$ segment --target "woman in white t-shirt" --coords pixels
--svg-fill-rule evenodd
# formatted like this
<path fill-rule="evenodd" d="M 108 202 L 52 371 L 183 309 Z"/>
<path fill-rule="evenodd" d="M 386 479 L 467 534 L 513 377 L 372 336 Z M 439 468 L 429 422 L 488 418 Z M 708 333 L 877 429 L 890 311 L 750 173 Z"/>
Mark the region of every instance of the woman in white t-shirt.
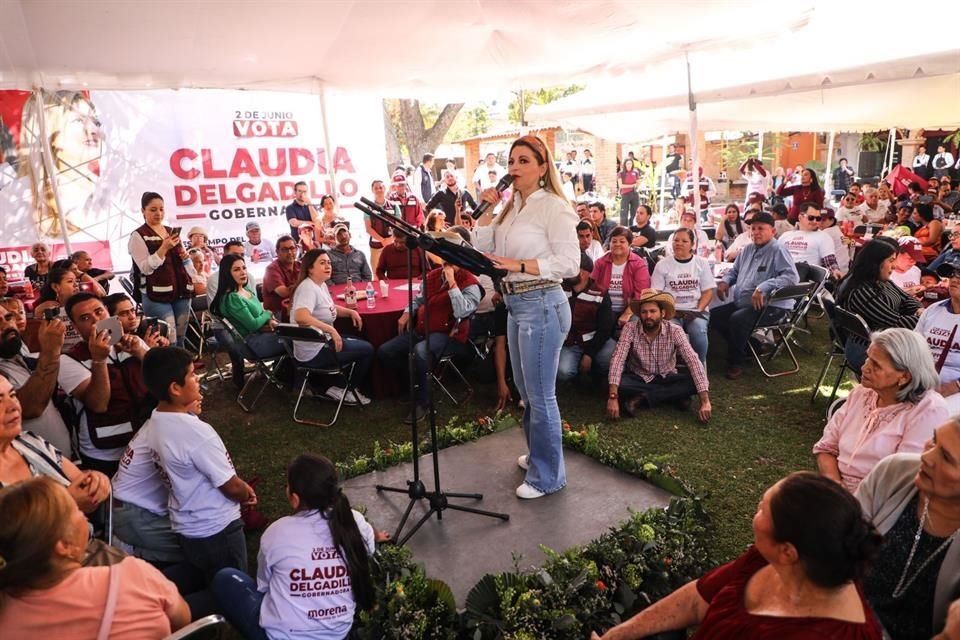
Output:
<path fill-rule="evenodd" d="M 682 326 L 701 362 L 705 365 L 708 346 L 709 320 L 709 304 L 713 297 L 716 283 L 707 260 L 693 254 L 694 231 L 680 227 L 672 236 L 673 255 L 665 257 L 656 264 L 652 277 L 652 288 L 674 295 L 676 314 L 671 321 Z"/>
<path fill-rule="evenodd" d="M 375 532 L 360 513 L 351 509 L 349 501 L 339 486 L 336 468 L 327 458 L 303 453 L 289 465 L 287 475 L 287 496 L 294 513 L 272 523 L 261 538 L 256 581 L 236 569 L 223 569 L 214 578 L 212 589 L 226 618 L 247 638 L 341 640 L 349 634 L 357 606 L 364 610 L 373 606 L 375 595 L 370 575 L 368 556 L 374 553 Z"/>
<path fill-rule="evenodd" d="M 349 317 L 357 330 L 361 329 L 362 321 L 358 311 L 335 305 L 326 284 L 332 273 L 331 262 L 325 250 L 313 248 L 301 258 L 301 273 L 291 306 L 291 317 L 299 326 L 313 326 L 329 336 L 329 343 L 294 341 L 294 356 L 300 365 L 323 369 L 355 363 L 352 382 L 356 386 L 364 380 L 374 357 L 374 347 L 365 340 L 349 337 L 343 338 L 334 325 L 339 314 Z M 343 401 L 348 404 L 358 401 L 362 404 L 368 404 L 370 400 L 354 388 Z M 339 401 L 345 392 L 343 388 L 330 386 L 325 392 L 328 397 Z M 295 389 L 303 385 L 303 374 L 298 371 Z M 307 388 L 305 396 L 311 392 Z"/>

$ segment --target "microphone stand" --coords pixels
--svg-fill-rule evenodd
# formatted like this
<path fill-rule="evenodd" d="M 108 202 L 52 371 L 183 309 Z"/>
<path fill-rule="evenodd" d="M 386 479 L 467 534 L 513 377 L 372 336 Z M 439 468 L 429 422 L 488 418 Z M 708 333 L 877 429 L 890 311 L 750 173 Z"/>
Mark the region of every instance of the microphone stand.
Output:
<path fill-rule="evenodd" d="M 409 338 L 408 351 L 409 396 L 412 427 L 413 479 L 406 482 L 406 488 L 376 485 L 375 490 L 407 494 L 409 501 L 392 539 L 399 545 L 405 544 L 432 515 L 436 514 L 438 520 L 442 520 L 443 512 L 448 509 L 508 520 L 509 514 L 487 511 L 449 502 L 449 498 L 482 500 L 483 494 L 444 492 L 441 487 L 438 453 L 438 440 L 435 409 L 429 375 L 426 380 L 427 416 L 429 424 L 434 490 L 428 491 L 420 476 L 419 455 L 419 438 L 416 391 L 416 319 L 411 316 L 407 329 Z M 361 202 L 354 205 L 360 211 L 382 222 L 404 236 L 407 247 L 408 281 L 408 310 L 412 310 L 413 296 L 412 256 L 414 251 L 421 251 L 421 261 L 423 268 L 421 279 L 421 293 L 424 297 L 424 324 L 429 335 L 429 313 L 427 281 L 428 265 L 427 250 L 436 253 L 451 263 L 463 267 L 463 262 L 476 263 L 478 256 L 489 263 L 489 269 L 496 271 L 486 257 L 469 247 L 461 247 L 449 242 L 433 238 L 401 219 L 397 218 L 377 204 L 365 198 L 361 198 Z M 408 532 L 401 536 L 414 505 L 425 498 L 430 508 L 412 527 Z M 431 371 L 433 356 L 432 351 L 427 348 L 427 371 Z"/>

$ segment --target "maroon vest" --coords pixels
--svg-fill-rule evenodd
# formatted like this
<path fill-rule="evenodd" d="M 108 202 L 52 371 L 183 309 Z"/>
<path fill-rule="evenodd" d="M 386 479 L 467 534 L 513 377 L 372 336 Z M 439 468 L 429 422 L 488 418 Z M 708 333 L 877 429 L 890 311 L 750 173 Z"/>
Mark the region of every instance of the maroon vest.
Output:
<path fill-rule="evenodd" d="M 426 279 L 426 293 L 424 297 L 425 302 L 417 310 L 417 330 L 418 334 L 425 336 L 429 333 L 449 333 L 456 321 L 449 295 L 449 289 L 443 277 L 443 268 L 436 268 L 428 273 Z M 473 285 L 479 286 L 479 281 L 473 274 L 463 269 L 457 269 L 455 273 L 455 280 L 461 291 L 467 287 Z M 470 322 L 464 318 L 460 323 L 455 334 L 450 337 L 460 343 L 466 342 L 469 335 Z M 425 330 L 425 323 L 426 307 L 429 307 L 429 331 Z"/>
<path fill-rule="evenodd" d="M 177 252 L 170 251 L 166 254 L 164 262 L 152 274 L 144 275 L 134 261 L 133 270 L 138 290 L 144 291 L 149 299 L 155 302 L 170 303 L 181 298 L 193 298 L 193 282 L 187 273 L 183 262 L 186 254 L 181 246 Z M 144 224 L 134 231 L 143 239 L 150 254 L 156 253 L 163 241 L 148 225 Z M 168 233 L 172 231 L 170 227 L 165 227 Z"/>
<path fill-rule="evenodd" d="M 592 339 L 597 329 L 597 320 L 603 299 L 603 292 L 596 290 L 588 289 L 571 297 L 571 328 L 564 342 L 564 346 L 582 345 Z"/>

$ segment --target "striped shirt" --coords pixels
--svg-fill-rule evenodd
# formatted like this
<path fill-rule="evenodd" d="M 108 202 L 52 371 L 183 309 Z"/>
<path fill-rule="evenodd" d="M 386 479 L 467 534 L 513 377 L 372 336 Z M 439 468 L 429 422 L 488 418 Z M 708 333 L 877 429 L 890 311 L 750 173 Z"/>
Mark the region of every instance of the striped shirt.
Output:
<path fill-rule="evenodd" d="M 865 283 L 850 291 L 842 305 L 846 310 L 861 316 L 873 332 L 889 328 L 898 327 L 913 329 L 918 321 L 917 311 L 921 308 L 920 302 L 914 297 L 906 293 L 891 281 L 877 281 Z"/>
<path fill-rule="evenodd" d="M 663 320 L 659 333 L 651 341 L 646 335 L 639 320 L 627 322 L 623 329 L 610 363 L 608 384 L 619 386 L 625 368 L 648 383 L 658 376 L 667 376 L 677 373 L 676 360 L 678 352 L 689 369 L 698 393 L 707 392 L 709 387 L 706 373 L 697 355 L 692 348 L 682 327 Z"/>

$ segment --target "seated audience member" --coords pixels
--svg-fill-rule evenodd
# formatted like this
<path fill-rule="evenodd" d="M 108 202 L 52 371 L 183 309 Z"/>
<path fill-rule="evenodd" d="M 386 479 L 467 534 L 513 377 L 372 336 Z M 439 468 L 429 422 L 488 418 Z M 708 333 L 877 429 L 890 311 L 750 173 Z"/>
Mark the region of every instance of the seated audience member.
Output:
<path fill-rule="evenodd" d="M 609 370 L 609 363 L 617 342 L 611 338 L 616 321 L 611 306 L 609 294 L 589 286 L 584 290 L 571 292 L 570 298 L 571 314 L 571 326 L 561 349 L 557 376 L 559 381 L 568 382 L 576 382 L 581 372 L 591 375 L 594 380 L 603 380 Z"/>
<path fill-rule="evenodd" d="M 194 226 L 189 231 L 187 235 L 189 245 L 187 249 L 189 253 L 196 249 L 202 257 L 202 269 L 197 269 L 198 273 L 202 273 L 208 275 L 217 268 L 220 262 L 221 258 L 216 251 L 209 247 L 207 234 L 204 228 L 199 226 Z"/>
<path fill-rule="evenodd" d="M 580 258 L 579 271 L 577 275 L 572 277 L 561 280 L 561 286 L 568 296 L 575 295 L 586 290 L 591 283 L 591 276 L 595 264 L 584 250 L 580 250 Z"/>
<path fill-rule="evenodd" d="M 745 248 L 738 256 L 734 264 L 725 274 L 717 286 L 717 295 L 721 301 L 726 300 L 732 287 L 736 286 L 736 294 L 731 304 L 724 304 L 711 309 L 711 325 L 720 331 L 728 341 L 727 362 L 727 378 L 734 379 L 741 377 L 753 326 L 759 318 L 771 293 L 785 286 L 798 284 L 799 277 L 791 255 L 774 237 L 774 220 L 769 213 L 762 212 L 754 215 L 750 224 L 753 243 Z M 766 311 L 773 316 L 782 316 L 790 311 L 792 301 L 783 301 Z"/>
<path fill-rule="evenodd" d="M 614 229 L 618 226 L 617 222 L 612 219 L 606 217 L 606 211 L 605 206 L 602 202 L 596 201 L 588 204 L 591 220 L 597 228 L 600 238 L 599 238 L 601 245 L 607 246 L 610 235 Z"/>
<path fill-rule="evenodd" d="M 299 228 L 298 249 L 298 253 L 301 258 L 306 252 L 316 248 L 320 248 L 327 249 L 323 242 L 317 240 L 317 233 L 315 227 L 304 225 Z M 321 240 L 323 239 L 321 235 Z"/>
<path fill-rule="evenodd" d="M 819 469 L 826 476 L 842 484 L 851 492 L 855 491 L 860 482 L 881 459 L 896 452 L 919 453 L 936 428 L 949 417 L 945 400 L 938 392 L 939 385 L 933 358 L 922 337 L 909 329 L 893 328 L 874 334 L 862 369 L 861 380 L 827 424 L 822 437 L 813 447 Z"/>
<path fill-rule="evenodd" d="M 368 282 L 373 279 L 371 271 L 365 255 L 350 244 L 351 236 L 349 229 L 342 224 L 335 227 L 336 246 L 327 254 L 332 264 L 332 274 L 331 281 L 335 284 L 345 284 L 349 278 L 356 284 L 362 282 Z"/>
<path fill-rule="evenodd" d="M 632 247 L 636 249 L 652 250 L 655 246 L 657 241 L 657 231 L 650 223 L 652 212 L 649 206 L 645 204 L 638 204 L 635 216 L 634 224 L 629 227 L 634 236 Z"/>
<path fill-rule="evenodd" d="M 50 248 L 44 242 L 36 242 L 31 247 L 31 255 L 36 263 L 25 266 L 24 274 L 24 278 L 31 282 L 35 290 L 39 291 L 43 289 L 47 283 L 47 277 L 52 266 L 50 259 Z"/>
<path fill-rule="evenodd" d="M 109 292 L 110 280 L 114 279 L 115 274 L 106 270 L 93 267 L 93 262 L 88 252 L 80 250 L 71 254 L 70 259 L 80 274 L 87 276 L 102 287 L 105 296 Z"/>
<path fill-rule="evenodd" d="M 16 391 L 20 399 L 25 428 L 53 444 L 56 449 L 67 452 L 68 457 L 72 450 L 71 436 L 67 426 L 53 401 L 57 388 L 57 380 L 65 328 L 61 319 L 41 320 L 38 331 L 39 353 L 36 358 L 24 356 L 23 331 L 18 327 L 19 317 L 4 304 L 0 326 L 0 373 Z"/>
<path fill-rule="evenodd" d="M 820 266 L 825 268 L 829 274 L 836 278 L 841 276 L 833 242 L 826 234 L 820 231 L 820 206 L 813 203 L 805 203 L 800 206 L 800 213 L 797 223 L 797 229 L 785 233 L 777 240 L 791 255 L 796 265 L 804 264 Z M 798 273 L 801 280 L 807 280 L 807 269 L 798 267 Z"/>
<path fill-rule="evenodd" d="M 14 325 L 17 330 L 22 336 L 27 328 L 27 314 L 23 301 L 18 298 L 12 297 L 0 297 L 0 314 L 4 311 L 14 314 Z M 30 349 L 25 343 L 21 345 L 20 354 L 26 356 L 31 356 L 35 357 L 36 354 L 30 352 Z M 0 358 L 3 358 L 2 354 L 0 354 Z"/>
<path fill-rule="evenodd" d="M 192 279 L 194 296 L 191 302 L 192 306 L 195 311 L 204 311 L 209 307 L 206 298 L 206 282 L 211 272 L 205 271 L 204 258 L 202 253 L 199 249 L 193 248 L 187 252 L 193 267 L 193 271 L 188 271 L 188 276 Z"/>
<path fill-rule="evenodd" d="M 262 239 L 260 224 L 254 221 L 246 223 L 245 229 L 248 240 L 243 243 L 244 250 L 246 258 L 253 263 L 269 263 L 276 259 L 275 251 L 275 247 L 268 242 Z"/>
<path fill-rule="evenodd" d="M 65 487 L 83 512 L 90 513 L 110 495 L 110 482 L 104 474 L 96 471 L 81 471 L 50 442 L 30 431 L 23 431 L 21 407 L 21 397 L 5 377 L 0 376 L 0 415 L 3 426 L 0 430 L 0 486 L 6 487 L 36 476 L 47 476 Z M 9 521 L 10 516 L 4 511 L 4 516 L 0 521 Z"/>
<path fill-rule="evenodd" d="M 578 201 L 575 207 L 575 211 L 577 215 L 580 220 L 585 220 L 592 223 L 592 217 L 590 212 L 588 203 L 584 201 Z"/>
<path fill-rule="evenodd" d="M 256 581 L 235 569 L 222 569 L 214 580 L 213 591 L 227 619 L 247 638 L 286 639 L 293 627 L 300 636 L 315 638 L 345 638 L 349 634 L 357 609 L 366 610 L 374 606 L 375 598 L 368 558 L 375 551 L 375 531 L 360 512 L 351 509 L 349 500 L 339 486 L 336 468 L 328 459 L 317 455 L 303 454 L 294 459 L 287 469 L 287 498 L 293 513 L 272 523 L 261 538 Z M 310 574 L 349 575 L 348 587 L 337 590 L 321 591 L 308 598 L 293 590 L 291 586 L 313 584 Z M 335 551 L 316 558 L 316 549 Z M 330 612 L 323 616 L 316 616 L 316 610 Z M 304 574 L 299 582 L 290 577 Z"/>
<path fill-rule="evenodd" d="M 912 220 L 917 226 L 913 235 L 921 245 L 925 263 L 936 259 L 940 252 L 944 226 L 941 220 L 935 219 L 932 206 L 926 203 L 917 203 L 914 207 Z"/>
<path fill-rule="evenodd" d="M 215 338 L 220 346 L 228 351 L 231 362 L 231 378 L 238 389 L 242 389 L 244 385 L 244 374 L 245 360 L 242 351 L 234 346 L 232 337 L 217 317 L 211 313 L 210 319 Z M 206 296 L 209 307 L 217 293 L 219 284 L 219 270 L 210 274 L 207 280 Z M 228 241 L 224 247 L 223 258 L 232 255 L 241 257 L 245 256 L 243 245 L 240 241 Z M 257 296 L 257 288 L 254 274 L 248 271 L 245 287 L 250 294 Z M 299 227 L 302 239 L 314 228 L 309 225 Z"/>
<path fill-rule="evenodd" d="M 680 217 L 679 226 L 689 230 L 695 235 L 693 253 L 706 257 L 712 249 L 712 244 L 705 231 L 698 226 L 696 214 L 690 209 L 686 209 Z M 672 246 L 673 234 L 671 234 L 667 241 L 665 251 L 665 255 L 672 255 Z"/>
<path fill-rule="evenodd" d="M 104 287 L 98 282 L 93 279 L 89 274 L 83 273 L 72 259 L 68 258 L 55 261 L 51 266 L 51 271 L 55 269 L 68 269 L 73 272 L 78 290 L 91 292 L 98 296 L 103 297 L 106 293 Z"/>
<path fill-rule="evenodd" d="M 861 483 L 856 493 L 866 515 L 884 537 L 872 572 L 863 580 L 863 591 L 889 638 L 909 640 L 925 640 L 943 631 L 949 603 L 960 596 L 960 546 L 956 543 L 960 530 L 960 423 L 954 418 L 939 426 L 921 454 L 896 454 L 881 461 Z"/>
<path fill-rule="evenodd" d="M 600 243 L 597 239 L 598 233 L 595 226 L 592 222 L 585 220 L 581 220 L 576 227 L 577 234 L 581 252 L 586 255 L 594 262 L 604 255 L 605 251 Z"/>
<path fill-rule="evenodd" d="M 80 342 L 81 338 L 74 324 L 67 315 L 65 308 L 68 300 L 79 291 L 75 275 L 72 270 L 61 268 L 52 268 L 47 275 L 47 283 L 41 291 L 39 302 L 34 309 L 34 318 L 39 319 L 45 318 L 45 313 L 48 309 L 57 311 L 57 317 L 63 322 L 65 330 L 63 348 L 64 352 Z"/>
<path fill-rule="evenodd" d="M 700 400 L 698 419 L 706 423 L 712 414 L 706 372 L 682 329 L 671 322 L 674 312 L 674 301 L 670 294 L 647 288 L 631 304 L 640 322 L 630 322 L 623 330 L 610 363 L 607 415 L 615 419 L 619 417 L 621 405 L 619 398 L 622 393 L 625 397 L 621 408 L 631 417 L 640 406 L 653 408 L 664 405 L 673 405 L 684 410 L 689 406 L 690 396 L 696 393 Z M 678 354 L 688 367 L 687 372 L 679 372 L 676 365 Z"/>
<path fill-rule="evenodd" d="M 320 249 L 314 249 L 302 257 L 300 275 L 291 306 L 291 319 L 299 325 L 313 327 L 329 337 L 327 344 L 312 342 L 294 341 L 294 356 L 299 364 L 323 369 L 355 363 L 353 382 L 356 386 L 364 381 L 374 356 L 374 348 L 369 342 L 356 338 L 342 336 L 334 325 L 338 316 L 348 317 L 358 332 L 362 327 L 362 319 L 356 310 L 336 305 L 327 287 L 327 282 L 331 277 L 332 266 L 328 253 Z M 343 401 L 348 404 L 367 404 L 371 401 L 354 387 Z M 325 392 L 330 399 L 339 400 L 347 390 L 330 385 Z M 298 390 L 305 384 L 304 374 L 298 372 L 295 385 Z M 304 394 L 311 395 L 311 389 L 306 389 Z"/>
<path fill-rule="evenodd" d="M 376 267 L 376 278 L 381 279 L 407 279 L 409 274 L 415 279 L 419 279 L 423 273 L 423 252 L 416 248 L 410 254 L 406 245 L 406 234 L 398 233 L 390 237 L 394 241 L 382 248 L 379 254 L 379 261 Z M 412 265 L 412 275 L 408 268 L 408 252 Z"/>
<path fill-rule="evenodd" d="M 837 302 L 845 309 L 861 316 L 873 332 L 894 327 L 915 328 L 920 305 L 916 298 L 904 292 L 891 281 L 898 254 L 898 247 L 894 242 L 879 239 L 868 242 L 858 253 L 849 274 L 838 288 Z"/>
<path fill-rule="evenodd" d="M 7 273 L 6 269 L 2 266 L 0 266 L 0 297 L 6 297 L 9 291 L 9 285 L 8 280 Z"/>
<path fill-rule="evenodd" d="M 299 276 L 301 266 L 297 258 L 297 243 L 290 235 L 284 235 L 278 239 L 276 245 L 277 259 L 270 263 L 265 271 L 263 285 L 263 307 L 282 320 L 289 318 L 288 308 Z"/>
<path fill-rule="evenodd" d="M 286 351 L 274 332 L 277 324 L 270 312 L 264 309 L 256 295 L 251 293 L 246 287 L 247 275 L 245 259 L 239 256 L 230 255 L 225 257 L 221 262 L 217 292 L 210 306 L 211 313 L 230 322 L 243 338 L 246 345 L 257 359 L 267 359 L 281 356 Z"/>
<path fill-rule="evenodd" d="M 882 540 L 850 493 L 828 479 L 810 472 L 795 472 L 765 491 L 753 519 L 754 542 L 745 554 L 691 582 L 602 635 L 602 640 L 631 640 L 649 637 L 664 631 L 699 626 L 694 638 L 822 638 L 856 640 L 881 640 L 882 631 L 858 585 L 867 572 Z M 601 640 L 595 633 L 591 640 Z"/>
<path fill-rule="evenodd" d="M 947 262 L 955 262 L 960 263 L 960 228 L 956 228 L 949 234 L 949 244 L 941 253 L 938 257 L 928 264 L 928 268 L 935 273 L 941 265 Z"/>
<path fill-rule="evenodd" d="M 150 349 L 156 346 L 169 346 L 169 339 L 162 335 L 158 326 L 151 326 L 143 321 L 137 313 L 133 301 L 123 293 L 119 293 L 110 295 L 103 299 L 109 315 L 119 319 L 124 334 L 140 337 Z"/>
<path fill-rule="evenodd" d="M 39 638 L 54 633 L 59 638 L 147 638 L 160 640 L 190 622 L 190 610 L 174 585 L 155 568 L 142 560 L 128 557 L 113 566 L 83 567 L 82 562 L 89 537 L 88 522 L 62 485 L 49 478 L 35 478 L 0 490 L 0 511 L 5 515 L 0 524 L 0 557 L 4 560 L 0 575 L 0 592 L 3 602 L 0 612 L 0 626 L 7 638 Z M 112 611 L 108 623 L 104 623 L 104 609 Z"/>
<path fill-rule="evenodd" d="M 349 222 L 338 215 L 336 202 L 333 196 L 328 194 L 321 197 L 320 206 L 321 208 L 316 227 L 318 231 L 318 237 L 326 248 L 332 248 L 337 245 L 335 230 L 339 225 L 345 225 L 349 230 Z"/>
<path fill-rule="evenodd" d="M 775 237 L 779 238 L 785 233 L 794 230 L 795 226 L 789 219 L 789 213 L 787 207 L 782 203 L 776 203 L 769 210 L 774 219 Z M 758 208 L 754 212 L 758 212 L 762 209 Z"/>
<path fill-rule="evenodd" d="M 820 213 L 820 230 L 830 237 L 833 243 L 834 248 L 834 252 L 841 277 L 846 275 L 849 269 L 850 261 L 850 250 L 844 240 L 843 234 L 837 222 L 834 212 L 830 209 L 823 209 Z"/>
<path fill-rule="evenodd" d="M 753 216 L 760 211 L 752 207 L 748 207 L 744 213 L 744 219 L 745 231 L 736 236 L 728 249 L 723 252 L 723 261 L 730 263 L 734 262 L 742 250 L 752 244 L 752 234 L 750 228 Z M 792 231 L 793 227 L 791 224 L 790 228 Z"/>
<path fill-rule="evenodd" d="M 745 223 L 741 220 L 739 205 L 732 203 L 726 206 L 722 222 L 717 226 L 715 239 L 718 245 L 718 250 L 721 246 L 725 250 L 729 249 L 735 238 L 746 230 Z"/>
<path fill-rule="evenodd" d="M 921 270 L 920 283 L 923 288 L 922 292 L 919 297 L 922 308 L 926 308 L 935 303 L 950 298 L 948 286 L 944 286 L 939 275 L 931 270 L 925 268 Z"/>
<path fill-rule="evenodd" d="M 919 226 L 913 222 L 913 203 L 908 199 L 900 200 L 896 205 L 894 221 L 890 224 L 890 228 L 895 230 L 905 226 L 911 236 Z"/>
<path fill-rule="evenodd" d="M 595 288 L 610 296 L 611 308 L 617 319 L 613 337 L 618 336 L 620 331 L 632 317 L 633 313 L 628 303 L 636 297 L 641 291 L 650 287 L 650 276 L 646 260 L 630 250 L 633 238 L 628 228 L 618 226 L 609 233 L 609 241 L 610 251 L 595 261 L 594 268 L 591 278 Z"/>
<path fill-rule="evenodd" d="M 148 348 L 144 341 L 134 335 L 125 335 L 112 347 L 109 332 L 97 330 L 97 323 L 109 317 L 106 308 L 100 299 L 90 293 L 77 293 L 67 302 L 66 311 L 79 333 L 82 340 L 61 355 L 58 384 L 72 399 L 79 417 L 78 439 L 80 456 L 85 468 L 99 470 L 109 476 L 114 474 L 127 444 L 149 415 L 150 403 L 143 381 L 141 365 Z"/>
<path fill-rule="evenodd" d="M 670 321 L 682 327 L 701 362 L 705 367 L 708 347 L 709 322 L 710 312 L 709 306 L 716 288 L 716 283 L 709 264 L 706 259 L 693 254 L 693 232 L 688 229 L 678 229 L 673 235 L 673 254 L 662 259 L 655 266 L 652 278 L 652 288 L 669 294 L 673 297 L 675 306 L 675 316 Z"/>
<path fill-rule="evenodd" d="M 856 194 L 852 192 L 847 192 L 841 200 L 836 212 L 836 218 L 839 223 L 852 222 L 854 226 L 862 224 L 862 215 L 858 210 L 858 204 Z"/>
<path fill-rule="evenodd" d="M 857 210 L 860 216 L 860 223 L 882 224 L 885 223 L 888 211 L 887 207 L 881 204 L 878 190 L 871 186 L 866 186 L 863 191 L 864 200 L 859 206 Z"/>
<path fill-rule="evenodd" d="M 435 234 L 447 230 L 446 216 L 442 210 L 437 209 L 429 212 L 425 222 L 425 228 L 426 232 Z M 428 270 L 442 265 L 443 261 L 440 257 L 430 252 L 426 252 L 426 256 L 428 261 Z"/>
<path fill-rule="evenodd" d="M 907 235 L 898 239 L 898 254 L 890 280 L 909 295 L 918 295 L 922 290 L 920 283 L 920 268 L 916 266 L 918 262 L 923 262 L 923 256 L 919 242 L 914 238 Z"/>
<path fill-rule="evenodd" d="M 195 414 L 203 399 L 190 352 L 174 347 L 160 347 L 149 351 L 145 357 L 143 369 L 146 386 L 159 403 L 150 418 L 151 428 L 146 444 L 154 453 L 156 462 L 162 470 L 170 491 L 169 508 L 170 521 L 188 563 L 204 575 L 208 583 L 221 568 L 232 567 L 245 571 L 247 566 L 246 545 L 240 513 L 241 506 L 254 506 L 258 502 L 254 490 L 237 475 L 229 454 L 216 431 Z"/>
<path fill-rule="evenodd" d="M 507 310 L 500 293 L 496 291 L 493 281 L 488 275 L 481 275 L 477 277 L 484 294 L 471 320 L 469 339 L 475 343 L 493 337 L 493 364 L 498 393 L 497 411 L 506 409 L 512 402 L 511 391 L 507 380 L 508 364 L 508 352 L 506 335 L 507 329 Z"/>
<path fill-rule="evenodd" d="M 412 308 L 405 310 L 398 321 L 399 335 L 382 344 L 378 349 L 378 357 L 384 362 L 397 367 L 407 357 L 409 342 L 409 332 L 415 332 L 417 406 L 405 420 L 409 424 L 420 420 L 426 415 L 428 391 L 428 365 L 444 354 L 465 355 L 469 352 L 466 342 L 470 333 L 470 319 L 482 298 L 483 293 L 476 276 L 457 266 L 445 263 L 426 274 L 426 291 L 420 291 L 413 301 Z M 429 327 L 425 324 L 429 306 Z"/>
<path fill-rule="evenodd" d="M 960 340 L 960 331 L 954 334 L 954 330 L 960 323 L 960 261 L 953 263 L 946 263 L 940 267 L 940 273 L 948 277 L 948 298 L 930 305 L 924 310 L 917 323 L 916 330 L 926 341 L 939 373 L 939 392 L 945 398 L 950 416 L 960 414 L 960 352 L 956 347 Z M 948 349 L 943 348 L 949 344 Z"/>
<path fill-rule="evenodd" d="M 940 182 L 936 202 L 939 205 L 946 211 L 955 211 L 955 207 L 960 200 L 960 191 L 952 190 L 952 185 L 946 175 Z"/>

